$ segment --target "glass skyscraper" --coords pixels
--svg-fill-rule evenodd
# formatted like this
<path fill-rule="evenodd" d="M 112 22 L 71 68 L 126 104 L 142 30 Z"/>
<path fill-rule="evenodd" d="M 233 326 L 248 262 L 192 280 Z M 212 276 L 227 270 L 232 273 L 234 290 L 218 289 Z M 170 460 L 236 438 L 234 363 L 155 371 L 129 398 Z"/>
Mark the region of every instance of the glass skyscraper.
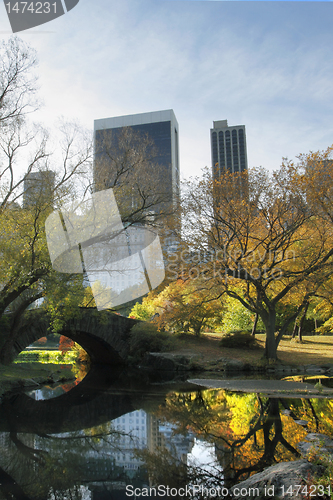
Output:
<path fill-rule="evenodd" d="M 178 124 L 173 110 L 164 110 L 159 111 L 95 120 L 94 125 L 94 192 L 111 188 L 113 189 L 120 215 L 125 225 L 131 224 L 138 225 L 142 224 L 157 227 L 164 256 L 166 259 L 166 253 L 173 251 L 177 244 L 180 227 L 178 210 L 179 206 L 180 185 L 179 164 Z M 146 195 L 148 201 L 142 211 L 142 201 Z"/>
<path fill-rule="evenodd" d="M 155 148 L 156 154 L 155 160 L 159 167 L 158 174 L 153 164 L 150 167 L 147 163 L 147 169 L 151 168 L 151 172 L 147 172 L 152 179 L 158 175 L 160 182 L 160 185 L 168 196 L 169 202 L 175 209 L 177 207 L 179 198 L 179 155 L 178 132 L 178 124 L 173 110 L 158 111 L 96 120 L 94 121 L 95 147 L 94 178 L 95 190 L 106 189 L 110 187 L 102 178 L 105 174 L 100 167 L 101 162 L 98 160 L 103 154 L 103 140 L 108 134 L 116 140 L 120 135 L 124 128 L 128 127 L 135 133 L 142 137 L 147 137 L 152 141 Z M 110 161 L 110 175 L 112 175 L 112 161 Z"/>
<path fill-rule="evenodd" d="M 245 125 L 229 126 L 227 120 L 221 120 L 219 121 L 214 121 L 211 131 L 211 151 L 213 175 L 215 179 L 219 179 L 225 170 L 231 173 L 234 173 L 246 171 L 248 167 L 247 160 Z"/>

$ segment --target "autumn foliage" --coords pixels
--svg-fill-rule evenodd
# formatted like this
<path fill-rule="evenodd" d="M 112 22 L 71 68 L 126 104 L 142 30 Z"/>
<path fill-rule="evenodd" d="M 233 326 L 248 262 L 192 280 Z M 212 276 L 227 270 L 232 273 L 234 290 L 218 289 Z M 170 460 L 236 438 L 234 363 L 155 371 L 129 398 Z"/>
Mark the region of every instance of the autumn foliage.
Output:
<path fill-rule="evenodd" d="M 47 337 L 42 337 L 35 342 L 41 345 L 46 344 L 47 341 Z"/>
<path fill-rule="evenodd" d="M 185 228 L 183 242 L 189 250 L 187 262 L 178 258 L 178 272 L 189 279 L 195 268 L 195 281 L 201 288 L 203 279 L 207 289 L 210 284 L 209 301 L 220 298 L 223 293 L 232 299 L 236 300 L 253 315 L 257 315 L 261 318 L 266 334 L 265 356 L 269 359 L 277 359 L 277 350 L 280 341 L 297 317 L 301 316 L 315 297 L 330 297 L 327 284 L 331 279 L 333 268 L 333 164 L 332 147 L 324 151 L 300 156 L 298 164 L 285 160 L 279 169 L 272 173 L 262 168 L 256 168 L 241 174 L 222 173 L 220 180 L 212 180 L 209 170 L 203 178 L 192 180 L 187 183 L 182 202 L 183 223 Z M 241 196 L 239 189 L 240 181 L 248 175 L 248 191 Z M 199 260 L 193 261 L 197 255 L 203 256 Z M 283 319 L 278 325 L 278 316 Z"/>
<path fill-rule="evenodd" d="M 59 351 L 63 354 L 69 351 L 74 347 L 75 343 L 74 341 L 63 335 L 60 336 L 59 347 Z"/>

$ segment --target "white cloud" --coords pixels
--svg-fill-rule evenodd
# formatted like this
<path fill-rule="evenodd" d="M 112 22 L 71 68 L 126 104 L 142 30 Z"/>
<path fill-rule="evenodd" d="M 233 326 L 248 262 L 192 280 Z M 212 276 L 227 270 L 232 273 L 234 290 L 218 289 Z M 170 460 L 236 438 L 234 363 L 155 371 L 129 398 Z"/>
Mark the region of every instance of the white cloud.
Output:
<path fill-rule="evenodd" d="M 271 168 L 278 167 L 282 156 L 293 156 L 298 153 L 327 147 L 332 141 L 333 69 L 331 17 L 333 8 L 331 3 L 275 2 L 174 2 L 150 0 L 101 0 L 95 4 L 82 1 L 69 13 L 44 27 L 45 31 L 53 29 L 54 33 L 23 33 L 22 37 L 35 46 L 39 53 L 42 93 L 46 106 L 39 116 L 49 124 L 58 115 L 77 118 L 90 129 L 95 118 L 173 108 L 180 126 L 181 168 L 184 175 L 199 173 L 200 168 L 210 163 L 209 131 L 213 120 L 228 119 L 229 124 L 246 124 L 249 165 L 265 165 Z"/>

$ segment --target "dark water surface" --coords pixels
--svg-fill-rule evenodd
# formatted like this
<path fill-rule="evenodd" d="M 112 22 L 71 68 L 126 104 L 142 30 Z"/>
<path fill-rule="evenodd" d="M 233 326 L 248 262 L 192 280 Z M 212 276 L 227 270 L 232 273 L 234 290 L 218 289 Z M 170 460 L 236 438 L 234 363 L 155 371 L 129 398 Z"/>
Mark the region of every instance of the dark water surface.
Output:
<path fill-rule="evenodd" d="M 298 444 L 310 432 L 320 432 L 333 436 L 333 399 L 298 399 L 270 398 L 250 393 L 246 394 L 218 389 L 201 389 L 184 381 L 166 382 L 155 376 L 139 373 L 114 373 L 106 367 L 91 370 L 81 383 L 71 388 L 67 386 L 47 387 L 26 393 L 13 394 L 0 403 L 0 499 L 38 500 L 76 499 L 95 500 L 131 498 L 142 498 L 152 485 L 162 485 L 159 498 L 165 498 L 169 487 L 169 497 L 182 498 L 176 493 L 186 486 L 200 485 L 212 488 L 223 485 L 227 488 L 275 462 L 299 459 Z M 199 491 L 195 498 L 206 498 Z"/>

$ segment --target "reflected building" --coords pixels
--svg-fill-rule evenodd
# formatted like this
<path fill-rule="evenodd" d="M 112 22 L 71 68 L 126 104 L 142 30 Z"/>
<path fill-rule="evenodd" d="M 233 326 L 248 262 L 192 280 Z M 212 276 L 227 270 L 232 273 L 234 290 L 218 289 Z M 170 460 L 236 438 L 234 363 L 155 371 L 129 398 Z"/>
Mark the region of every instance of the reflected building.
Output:
<path fill-rule="evenodd" d="M 164 442 L 164 446 L 171 452 L 175 452 L 178 459 L 186 464 L 187 462 L 187 456 L 191 451 L 194 445 L 194 434 L 190 431 L 188 431 L 187 435 L 179 434 L 175 434 L 176 428 L 177 430 L 177 425 L 166 422 L 159 424 L 159 432 L 163 437 Z"/>
<path fill-rule="evenodd" d="M 135 410 L 104 424 L 102 429 L 96 427 L 96 438 L 94 428 L 72 433 L 65 433 L 53 435 L 52 442 L 43 437 L 33 435 L 33 448 L 45 451 L 61 461 L 63 469 L 69 472 L 76 480 L 78 486 L 83 481 L 87 489 L 84 493 L 84 499 L 97 500 L 107 498 L 126 499 L 125 489 L 127 484 L 135 484 L 140 488 L 148 486 L 148 475 L 142 461 L 135 454 L 135 449 L 144 449 L 147 445 L 147 416 L 143 410 Z M 66 439 L 73 443 L 69 448 L 66 444 Z M 35 471 L 37 474 L 39 465 L 35 464 Z M 68 490 L 69 496 L 73 493 L 75 489 L 72 491 Z M 55 500 L 51 494 L 48 500 Z M 99 432 L 105 435 L 100 439 Z M 58 440 L 59 448 L 55 447 Z"/>
<path fill-rule="evenodd" d="M 165 448 L 172 452 L 174 452 L 177 458 L 186 464 L 187 456 L 191 451 L 194 445 L 194 434 L 189 431 L 186 436 L 180 434 L 176 434 L 173 432 L 177 429 L 176 425 L 166 422 L 161 422 L 158 418 L 151 414 L 147 414 L 147 446 L 150 452 L 155 452 L 159 449 Z"/>
<path fill-rule="evenodd" d="M 116 465 L 129 473 L 132 471 L 137 471 L 142 465 L 142 461 L 133 454 L 133 449 L 143 449 L 147 447 L 147 414 L 142 410 L 136 410 L 130 413 L 125 414 L 113 421 L 114 428 L 122 434 L 119 439 L 117 447 L 118 449 L 114 456 Z"/>
<path fill-rule="evenodd" d="M 165 447 L 165 438 L 163 434 L 159 430 L 160 420 L 153 415 L 149 414 L 147 416 L 147 446 L 150 452 L 155 452 L 159 448 Z"/>

